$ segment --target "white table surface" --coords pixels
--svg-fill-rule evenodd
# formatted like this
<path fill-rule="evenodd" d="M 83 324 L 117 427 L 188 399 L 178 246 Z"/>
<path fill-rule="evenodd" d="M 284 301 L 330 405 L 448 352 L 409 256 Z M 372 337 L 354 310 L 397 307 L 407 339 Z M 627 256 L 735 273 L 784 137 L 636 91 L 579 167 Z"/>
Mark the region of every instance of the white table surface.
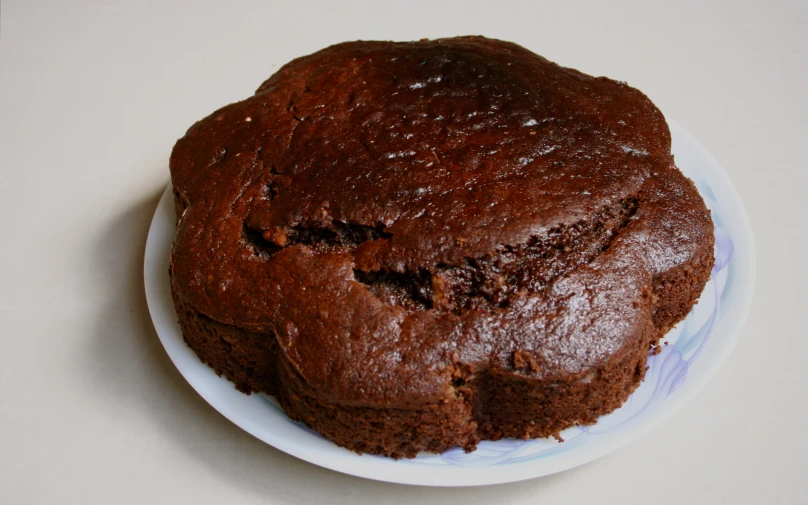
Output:
<path fill-rule="evenodd" d="M 739 504 L 808 503 L 808 409 L 806 261 L 801 261 L 808 247 L 804 197 L 808 183 L 808 2 L 800 0 L 772 2 L 551 2 L 398 2 L 369 4 L 288 2 L 133 2 L 4 0 L 0 6 L 0 319 L 0 504 L 279 503 L 504 503 Z M 222 105 L 249 96 L 258 84 L 289 59 L 347 39 L 412 39 L 477 33 L 512 40 L 565 65 L 626 81 L 644 91 L 666 113 L 698 137 L 726 169 L 746 204 L 758 244 L 758 283 L 752 311 L 737 348 L 707 388 L 683 410 L 651 434 L 616 453 L 578 469 L 532 481 L 483 488 L 439 489 L 392 485 L 346 476 L 296 460 L 249 436 L 214 411 L 184 381 L 162 350 L 149 318 L 143 292 L 142 269 L 144 242 L 153 210 L 168 181 L 168 156 L 173 143 L 192 123 Z"/>

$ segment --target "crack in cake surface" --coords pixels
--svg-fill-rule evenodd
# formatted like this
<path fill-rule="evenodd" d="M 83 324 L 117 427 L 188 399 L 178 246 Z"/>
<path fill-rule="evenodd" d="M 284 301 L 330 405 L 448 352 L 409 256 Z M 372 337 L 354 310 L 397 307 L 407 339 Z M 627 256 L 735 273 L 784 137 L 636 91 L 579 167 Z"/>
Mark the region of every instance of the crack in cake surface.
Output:
<path fill-rule="evenodd" d="M 252 249 L 254 254 L 265 259 L 269 259 L 275 254 L 284 248 L 296 245 L 304 245 L 319 253 L 330 252 L 352 252 L 359 245 L 366 242 L 381 239 L 388 239 L 393 236 L 385 231 L 385 225 L 381 223 L 372 226 L 355 223 L 348 223 L 337 221 L 332 221 L 331 227 L 295 225 L 288 232 L 277 228 L 268 230 L 262 230 L 251 226 L 245 221 L 243 225 L 243 240 Z"/>
<path fill-rule="evenodd" d="M 635 195 L 602 210 L 592 219 L 550 229 L 544 237 L 533 236 L 526 244 L 502 245 L 496 253 L 476 258 L 468 257 L 459 265 L 438 264 L 434 267 L 399 272 L 383 267 L 375 271 L 365 271 L 354 267 L 354 277 L 386 304 L 400 306 L 409 311 L 436 309 L 450 311 L 459 315 L 469 310 L 488 310 L 508 307 L 513 297 L 527 295 L 543 291 L 556 280 L 582 265 L 590 263 L 598 254 L 606 250 L 611 242 L 630 221 L 641 205 Z M 373 226 L 334 220 L 329 228 L 297 225 L 288 232 L 277 230 L 258 230 L 244 224 L 244 240 L 258 257 L 269 259 L 283 248 L 302 244 L 318 253 L 341 252 L 353 253 L 362 244 L 377 240 L 391 240 L 393 236 L 382 222 Z"/>

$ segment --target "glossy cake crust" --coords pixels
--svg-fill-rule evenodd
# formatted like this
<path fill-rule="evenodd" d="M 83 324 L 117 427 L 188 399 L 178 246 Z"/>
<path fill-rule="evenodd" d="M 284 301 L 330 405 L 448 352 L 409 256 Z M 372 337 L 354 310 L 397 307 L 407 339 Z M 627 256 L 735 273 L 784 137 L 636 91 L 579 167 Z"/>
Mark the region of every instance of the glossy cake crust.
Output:
<path fill-rule="evenodd" d="M 292 61 L 262 84 L 254 96 L 221 109 L 192 126 L 173 149 L 170 166 L 179 220 L 171 258 L 172 293 L 185 340 L 198 356 L 243 391 L 274 394 L 289 415 L 349 449 L 400 458 L 454 447 L 473 448 L 480 439 L 545 437 L 576 424 L 587 424 L 620 406 L 643 378 L 648 353 L 662 335 L 689 312 L 708 278 L 713 262 L 713 233 L 709 213 L 694 186 L 673 164 L 668 126 L 658 109 L 640 92 L 623 83 L 561 67 L 515 44 L 475 36 L 406 43 L 347 42 Z"/>

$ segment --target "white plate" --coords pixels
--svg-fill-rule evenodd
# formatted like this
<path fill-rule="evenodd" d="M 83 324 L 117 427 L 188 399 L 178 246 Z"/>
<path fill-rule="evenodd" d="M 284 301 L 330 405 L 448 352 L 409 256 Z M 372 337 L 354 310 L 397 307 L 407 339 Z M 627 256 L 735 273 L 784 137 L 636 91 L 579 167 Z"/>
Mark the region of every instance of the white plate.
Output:
<path fill-rule="evenodd" d="M 673 414 L 701 390 L 728 356 L 738 337 L 751 303 L 755 274 L 755 254 L 752 234 L 744 208 L 735 190 L 720 166 L 698 142 L 676 123 L 669 121 L 673 138 L 673 152 L 682 171 L 694 181 L 712 212 L 716 233 L 716 265 L 699 303 L 687 318 L 666 336 L 668 344 L 659 355 L 650 356 L 646 379 L 621 409 L 601 418 L 594 426 L 570 428 L 561 434 L 566 442 L 559 443 L 552 439 L 482 442 L 476 451 L 468 454 L 456 448 L 440 455 L 428 454 L 409 460 L 394 460 L 374 455 L 359 455 L 339 447 L 312 431 L 290 420 L 271 398 L 261 395 L 244 395 L 202 363 L 184 343 L 171 300 L 168 275 L 169 253 L 175 230 L 174 208 L 170 188 L 166 190 L 156 210 L 147 241 L 145 257 L 145 290 L 154 325 L 167 352 L 181 373 L 201 396 L 228 419 L 259 439 L 303 460 L 344 473 L 389 482 L 437 486 L 468 486 L 510 482 L 547 475 L 583 464 L 612 452 L 644 434 Z"/>

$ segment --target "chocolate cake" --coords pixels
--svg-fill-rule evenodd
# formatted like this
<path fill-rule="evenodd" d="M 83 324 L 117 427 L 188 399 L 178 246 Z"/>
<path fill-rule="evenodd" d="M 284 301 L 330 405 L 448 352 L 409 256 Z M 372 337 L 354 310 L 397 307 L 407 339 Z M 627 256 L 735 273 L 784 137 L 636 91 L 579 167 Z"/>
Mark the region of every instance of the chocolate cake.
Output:
<path fill-rule="evenodd" d="M 187 343 L 205 363 L 246 393 L 260 392 L 275 396 L 288 415 L 348 449 L 400 458 L 457 447 L 472 450 L 481 439 L 547 437 L 576 424 L 589 424 L 620 406 L 643 379 L 647 357 L 659 340 L 696 302 L 713 266 L 713 236 L 710 216 L 694 185 L 675 167 L 666 119 L 644 94 L 624 83 L 559 66 L 515 44 L 476 36 L 413 42 L 348 42 L 293 60 L 264 82 L 252 97 L 225 107 L 193 125 L 173 149 L 170 165 L 179 223 L 171 255 L 171 282 L 176 311 Z"/>

